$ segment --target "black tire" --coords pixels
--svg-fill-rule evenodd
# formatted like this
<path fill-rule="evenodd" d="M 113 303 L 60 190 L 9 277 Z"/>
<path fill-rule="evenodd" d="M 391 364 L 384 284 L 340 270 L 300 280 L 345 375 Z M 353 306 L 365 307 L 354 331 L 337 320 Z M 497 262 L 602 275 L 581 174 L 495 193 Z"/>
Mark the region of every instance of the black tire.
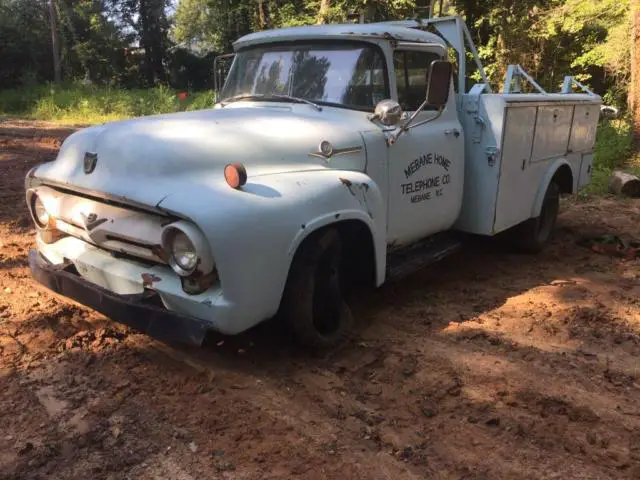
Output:
<path fill-rule="evenodd" d="M 341 239 L 335 230 L 330 229 L 319 233 L 306 240 L 294 257 L 281 303 L 280 316 L 299 342 L 314 349 L 325 349 L 334 347 L 340 344 L 352 326 L 352 314 L 344 300 L 341 283 Z"/>
<path fill-rule="evenodd" d="M 515 232 L 515 244 L 518 250 L 527 253 L 537 253 L 543 250 L 553 236 L 554 231 L 559 209 L 560 190 L 558 184 L 552 180 L 548 187 L 544 197 L 540 215 L 524 222 L 517 227 Z"/>

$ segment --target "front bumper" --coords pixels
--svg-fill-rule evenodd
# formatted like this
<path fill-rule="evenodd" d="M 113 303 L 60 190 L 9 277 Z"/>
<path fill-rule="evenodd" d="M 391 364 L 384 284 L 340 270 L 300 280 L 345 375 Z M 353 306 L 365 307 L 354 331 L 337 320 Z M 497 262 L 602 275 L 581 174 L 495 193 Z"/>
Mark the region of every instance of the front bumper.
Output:
<path fill-rule="evenodd" d="M 88 281 L 75 272 L 75 266 L 69 261 L 58 264 L 50 264 L 37 250 L 33 249 L 29 251 L 29 264 L 34 278 L 40 283 L 57 293 L 75 300 L 115 320 L 161 340 L 172 341 L 194 345 L 201 345 L 207 332 L 211 327 L 210 323 L 200 319 L 168 310 L 160 305 L 159 294 L 152 290 L 145 290 L 141 293 L 127 294 L 117 294 Z"/>

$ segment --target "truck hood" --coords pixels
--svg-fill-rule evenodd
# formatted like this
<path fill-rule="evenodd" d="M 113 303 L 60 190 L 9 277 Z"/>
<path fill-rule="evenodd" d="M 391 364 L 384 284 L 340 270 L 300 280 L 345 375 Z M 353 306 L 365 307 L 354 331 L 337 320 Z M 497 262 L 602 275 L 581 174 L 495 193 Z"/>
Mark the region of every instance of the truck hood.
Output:
<path fill-rule="evenodd" d="M 43 180 L 103 193 L 123 199 L 154 206 L 170 194 L 188 194 L 190 185 L 211 188 L 226 187 L 223 174 L 224 167 L 229 163 L 242 162 L 246 167 L 250 181 L 257 176 L 279 173 L 328 168 L 362 171 L 366 169 L 366 156 L 361 131 L 370 130 L 373 126 L 363 113 L 326 108 L 320 113 L 307 105 L 246 107 L 233 104 L 228 107 L 138 118 L 79 130 L 66 139 L 55 161 L 40 166 L 35 175 Z M 321 141 L 329 141 L 335 150 L 346 149 L 346 153 L 327 159 L 309 154 L 319 151 Z M 85 173 L 85 157 L 96 157 L 95 170 Z"/>

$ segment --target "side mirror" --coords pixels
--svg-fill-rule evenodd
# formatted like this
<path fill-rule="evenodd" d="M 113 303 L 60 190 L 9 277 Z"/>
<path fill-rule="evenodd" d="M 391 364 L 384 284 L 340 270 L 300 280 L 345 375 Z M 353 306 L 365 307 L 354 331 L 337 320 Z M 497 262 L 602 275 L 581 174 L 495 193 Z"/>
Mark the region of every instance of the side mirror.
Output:
<path fill-rule="evenodd" d="M 450 62 L 442 60 L 434 60 L 430 66 L 427 79 L 427 84 L 426 101 L 427 105 L 435 106 L 439 108 L 444 107 L 448 101 L 450 90 L 452 71 L 452 65 Z"/>
<path fill-rule="evenodd" d="M 388 99 L 381 101 L 376 105 L 372 119 L 376 119 L 386 126 L 392 126 L 398 124 L 402 118 L 403 114 L 403 110 L 399 103 L 394 100 Z"/>

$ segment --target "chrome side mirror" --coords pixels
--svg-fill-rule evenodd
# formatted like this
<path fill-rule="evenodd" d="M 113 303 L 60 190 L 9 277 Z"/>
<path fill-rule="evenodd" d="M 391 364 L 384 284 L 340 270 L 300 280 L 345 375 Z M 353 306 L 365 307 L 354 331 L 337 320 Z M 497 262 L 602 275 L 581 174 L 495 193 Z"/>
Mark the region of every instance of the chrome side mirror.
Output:
<path fill-rule="evenodd" d="M 398 124 L 403 119 L 403 112 L 402 108 L 398 102 L 390 99 L 386 99 L 379 102 L 375 107 L 374 114 L 371 118 L 371 120 L 378 119 L 384 126 L 393 126 Z"/>

